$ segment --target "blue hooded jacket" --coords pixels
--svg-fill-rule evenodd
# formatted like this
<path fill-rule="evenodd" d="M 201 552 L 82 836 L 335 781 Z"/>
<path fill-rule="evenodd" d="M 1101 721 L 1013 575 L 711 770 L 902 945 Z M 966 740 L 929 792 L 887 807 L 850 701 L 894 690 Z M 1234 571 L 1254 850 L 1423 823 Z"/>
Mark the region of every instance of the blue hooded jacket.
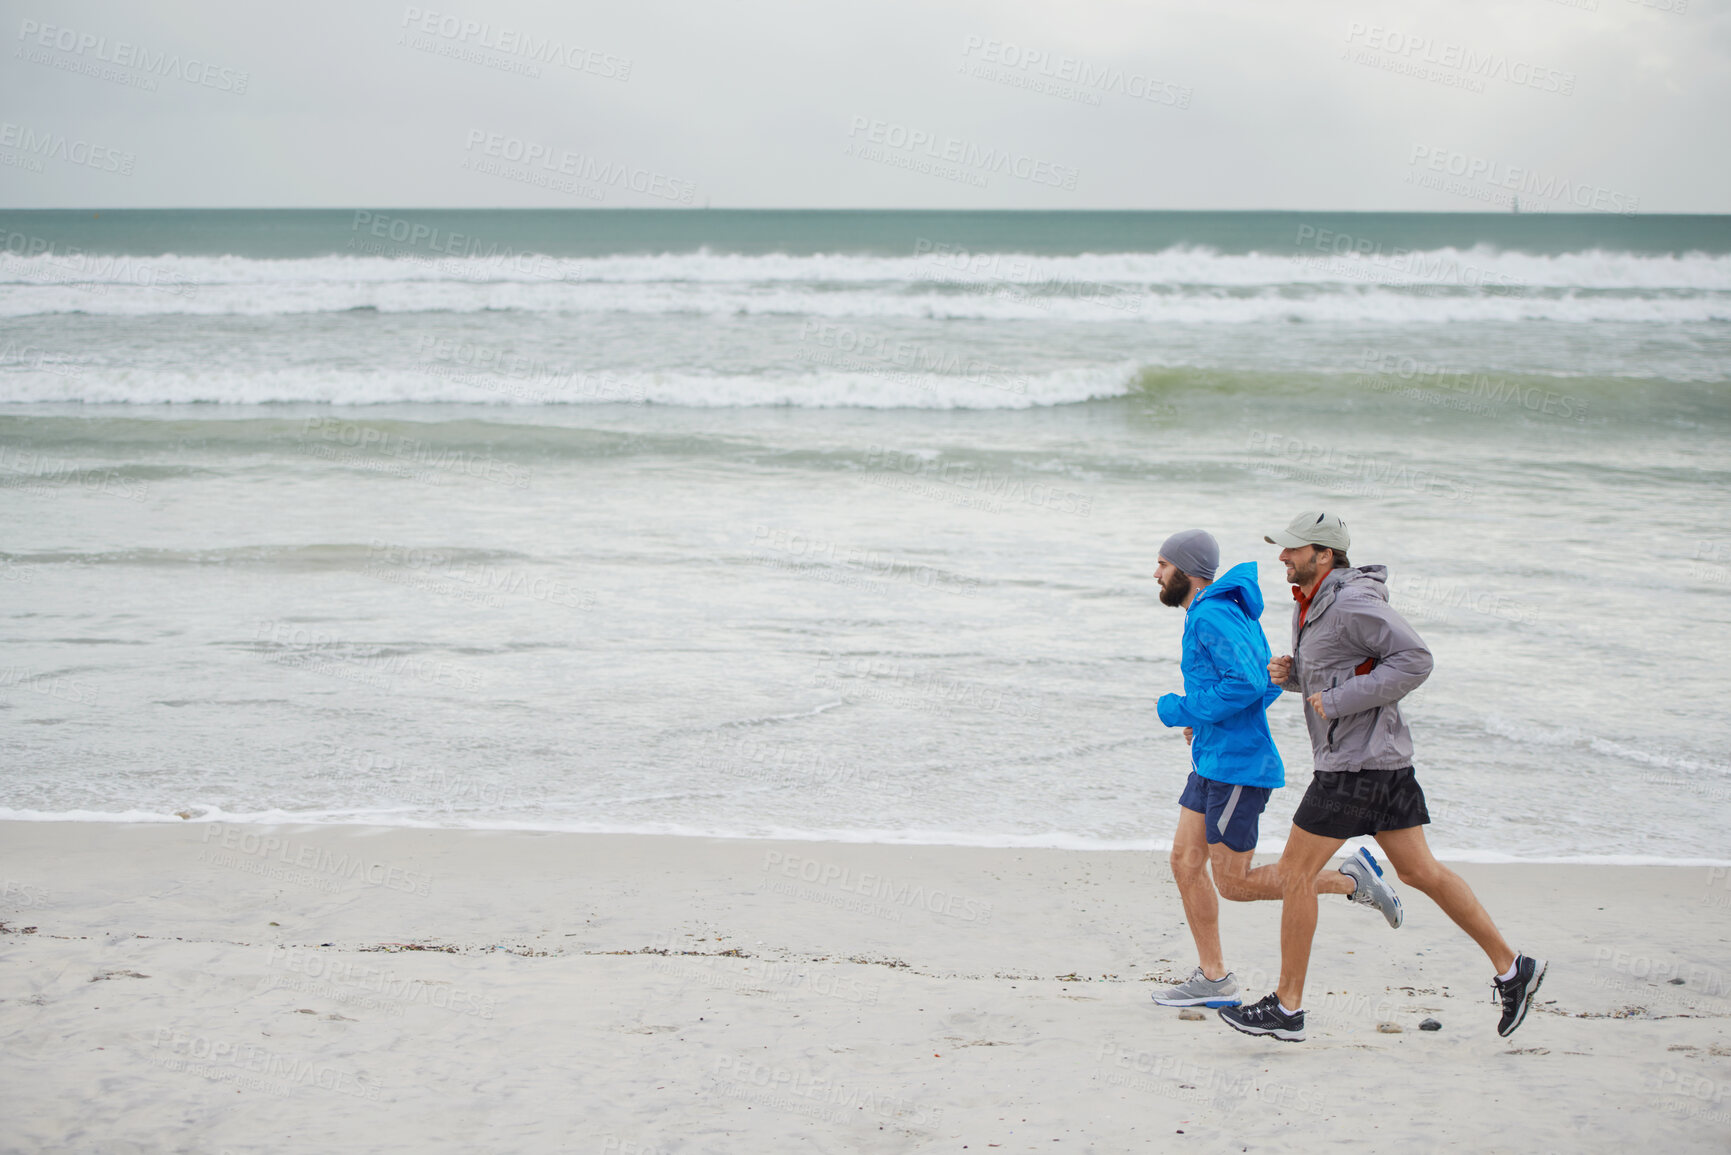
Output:
<path fill-rule="evenodd" d="M 1284 785 L 1284 767 L 1266 722 L 1265 709 L 1282 691 L 1271 683 L 1267 669 L 1272 653 L 1258 621 L 1264 607 L 1254 561 L 1238 565 L 1194 596 L 1188 609 L 1181 650 L 1185 695 L 1169 693 L 1158 699 L 1159 719 L 1168 727 L 1190 726 L 1195 730 L 1190 752 L 1197 773 L 1204 778 L 1234 784 L 1278 789 Z"/>

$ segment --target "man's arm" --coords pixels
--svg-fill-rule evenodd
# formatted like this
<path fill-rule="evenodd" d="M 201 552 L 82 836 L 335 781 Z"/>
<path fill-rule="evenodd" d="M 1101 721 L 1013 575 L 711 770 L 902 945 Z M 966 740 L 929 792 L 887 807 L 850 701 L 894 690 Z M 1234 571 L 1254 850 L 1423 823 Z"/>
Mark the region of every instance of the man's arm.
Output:
<path fill-rule="evenodd" d="M 1261 701 L 1270 688 L 1260 655 L 1238 640 L 1232 638 L 1210 623 L 1200 622 L 1195 625 L 1198 642 L 1206 652 L 1219 678 L 1216 683 L 1187 696 L 1167 695 L 1160 700 L 1161 719 L 1169 725 L 1181 724 L 1194 726 L 1196 721 L 1217 722 Z M 1171 699 L 1175 711 L 1182 711 L 1182 722 L 1167 720 L 1167 702 Z"/>
<path fill-rule="evenodd" d="M 1355 676 L 1319 695 L 1325 717 L 1337 718 L 1393 704 L 1420 686 L 1428 677 L 1434 666 L 1432 655 L 1412 626 L 1385 602 L 1356 599 L 1347 605 L 1337 602 L 1334 611 L 1346 610 L 1342 630 L 1357 651 L 1377 659 L 1370 673 Z"/>

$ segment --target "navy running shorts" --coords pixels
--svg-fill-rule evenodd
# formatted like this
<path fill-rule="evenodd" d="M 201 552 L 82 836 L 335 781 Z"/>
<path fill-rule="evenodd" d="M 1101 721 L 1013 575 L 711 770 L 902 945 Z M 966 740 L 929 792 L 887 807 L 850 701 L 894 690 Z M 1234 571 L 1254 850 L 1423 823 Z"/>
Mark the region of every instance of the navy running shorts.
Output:
<path fill-rule="evenodd" d="M 1223 843 L 1231 850 L 1239 852 L 1252 850 L 1257 846 L 1260 817 L 1272 792 L 1271 788 L 1226 783 L 1204 778 L 1192 770 L 1180 799 L 1180 806 L 1205 815 L 1207 844 Z"/>

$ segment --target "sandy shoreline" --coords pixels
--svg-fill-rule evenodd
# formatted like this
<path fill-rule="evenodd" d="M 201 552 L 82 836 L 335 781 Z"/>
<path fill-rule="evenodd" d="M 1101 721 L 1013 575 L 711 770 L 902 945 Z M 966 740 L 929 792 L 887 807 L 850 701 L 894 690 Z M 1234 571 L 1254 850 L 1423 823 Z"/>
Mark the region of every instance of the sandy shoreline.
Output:
<path fill-rule="evenodd" d="M 1485 961 L 1426 899 L 1408 890 L 1402 930 L 1340 900 L 1323 902 L 1304 1044 L 1266 1043 L 1150 1004 L 1151 980 L 1182 977 L 1194 958 L 1163 854 L 336 827 L 0 822 L 0 1085 L 8 1090 L 4 1150 L 177 1151 L 423 1150 L 603 1152 L 1009 1150 L 1310 1150 L 1355 1141 L 1362 1149 L 1605 1150 L 1661 1140 L 1671 1149 L 1721 1151 L 1731 1144 L 1731 870 L 1721 867 L 1460 865 L 1515 944 L 1550 961 L 1541 1007 L 1511 1040 L 1496 1037 Z M 1268 990 L 1277 961 L 1277 904 L 1227 904 L 1221 917 L 1229 961 L 1254 996 Z"/>

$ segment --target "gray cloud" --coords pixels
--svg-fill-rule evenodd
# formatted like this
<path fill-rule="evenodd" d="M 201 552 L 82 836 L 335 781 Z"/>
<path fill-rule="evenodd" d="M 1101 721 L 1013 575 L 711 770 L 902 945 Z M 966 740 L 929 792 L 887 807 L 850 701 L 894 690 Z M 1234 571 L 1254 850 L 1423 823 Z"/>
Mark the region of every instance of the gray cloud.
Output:
<path fill-rule="evenodd" d="M 0 9 L 9 62 L 0 81 L 0 199 L 6 206 L 589 206 L 1360 209 L 1457 211 L 1499 207 L 1497 190 L 1521 190 L 1525 207 L 1563 211 L 1616 195 L 1649 212 L 1726 212 L 1731 170 L 1721 110 L 1731 106 L 1731 12 L 1696 0 L 1516 0 L 1406 5 L 1238 3 L 1199 11 L 1181 3 L 1046 5 L 897 0 L 839 5 L 747 0 L 573 6 L 549 2 L 311 3 L 267 8 L 185 0 L 150 6 L 8 0 Z"/>

